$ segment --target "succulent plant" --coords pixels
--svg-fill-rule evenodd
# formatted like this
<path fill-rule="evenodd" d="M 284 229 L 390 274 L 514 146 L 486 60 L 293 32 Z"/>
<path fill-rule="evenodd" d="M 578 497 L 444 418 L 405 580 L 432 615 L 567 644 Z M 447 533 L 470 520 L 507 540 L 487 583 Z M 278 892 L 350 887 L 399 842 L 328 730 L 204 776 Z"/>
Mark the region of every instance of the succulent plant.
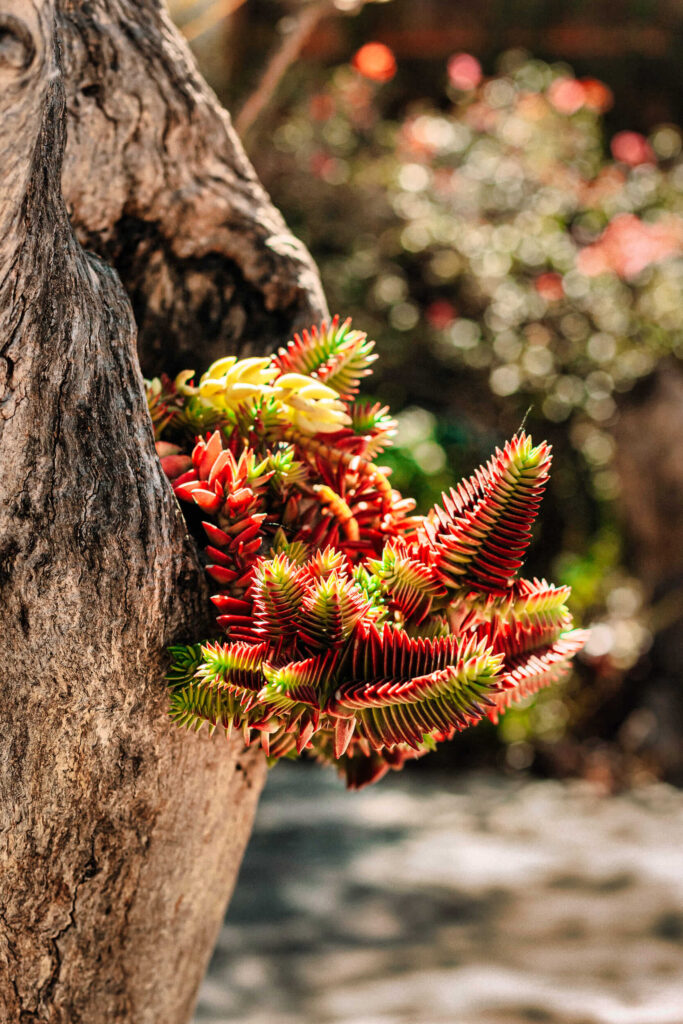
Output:
<path fill-rule="evenodd" d="M 179 725 L 242 730 L 247 744 L 257 739 L 272 760 L 309 751 L 320 760 L 336 762 L 351 787 L 363 786 L 486 717 L 494 720 L 507 706 L 559 678 L 586 635 L 571 628 L 567 588 L 518 577 L 549 473 L 551 449 L 520 432 L 423 517 L 414 515 L 414 502 L 392 489 L 387 472 L 372 459 L 390 443 L 393 424 L 385 407 L 353 403 L 361 379 L 370 372 L 373 345 L 364 334 L 336 318 L 296 337 L 270 358 L 220 359 L 193 385 L 192 371 L 146 383 L 159 454 L 177 497 L 205 513 L 207 572 L 218 587 L 213 600 L 225 639 L 171 648 L 171 716 Z M 189 438 L 195 428 L 210 427 L 196 436 L 190 453 Z"/>

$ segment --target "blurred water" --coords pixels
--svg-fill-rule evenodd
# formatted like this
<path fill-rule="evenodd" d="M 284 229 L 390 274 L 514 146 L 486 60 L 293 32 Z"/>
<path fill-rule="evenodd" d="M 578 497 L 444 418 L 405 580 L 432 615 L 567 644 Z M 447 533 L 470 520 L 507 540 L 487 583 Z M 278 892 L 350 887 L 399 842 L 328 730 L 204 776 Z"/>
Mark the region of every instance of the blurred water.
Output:
<path fill-rule="evenodd" d="M 586 785 L 457 775 L 447 778 L 393 776 L 358 794 L 346 793 L 333 774 L 314 767 L 281 765 L 271 773 L 236 892 L 200 996 L 195 1024 L 569 1024 L 683 1024 L 683 793 L 659 785 L 616 797 L 605 797 Z"/>

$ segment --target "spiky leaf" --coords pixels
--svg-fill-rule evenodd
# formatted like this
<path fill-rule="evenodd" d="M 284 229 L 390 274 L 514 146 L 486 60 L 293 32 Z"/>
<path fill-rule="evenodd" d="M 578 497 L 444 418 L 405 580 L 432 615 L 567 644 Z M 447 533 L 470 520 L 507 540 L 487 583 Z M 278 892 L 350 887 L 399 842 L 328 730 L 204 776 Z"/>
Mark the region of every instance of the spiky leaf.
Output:
<path fill-rule="evenodd" d="M 339 317 L 335 316 L 329 324 L 325 322 L 295 335 L 293 340 L 275 356 L 274 361 L 283 374 L 294 373 L 315 376 L 332 388 L 343 398 L 347 398 L 357 392 L 360 380 L 370 372 L 369 367 L 376 358 L 372 351 L 375 343 L 368 340 L 366 333 L 351 329 L 351 319 L 341 322 Z"/>
<path fill-rule="evenodd" d="M 293 637 L 297 629 L 297 616 L 302 604 L 306 590 L 306 576 L 304 571 L 290 560 L 286 554 L 279 554 L 274 559 L 260 561 L 255 568 L 254 577 L 250 592 L 253 602 L 254 625 L 257 633 L 273 642 L 277 640 L 286 640 Z"/>
<path fill-rule="evenodd" d="M 351 635 L 356 624 L 367 611 L 368 605 L 362 594 L 352 581 L 334 571 L 327 576 L 319 578 L 309 589 L 305 595 L 297 622 L 298 634 L 302 643 L 313 649 L 334 649 L 344 643 Z"/>
<path fill-rule="evenodd" d="M 167 648 L 172 660 L 166 679 L 172 690 L 182 689 L 192 682 L 202 660 L 202 644 L 198 643 L 190 645 L 175 645 Z"/>
<path fill-rule="evenodd" d="M 301 661 L 289 662 L 281 666 L 274 666 L 268 663 L 264 664 L 264 675 L 267 681 L 262 693 L 265 700 L 275 699 L 277 694 L 293 703 L 303 703 L 319 708 L 321 694 L 333 672 L 339 658 L 328 652 Z"/>
<path fill-rule="evenodd" d="M 229 733 L 234 726 L 239 727 L 247 721 L 247 710 L 236 695 L 223 688 L 211 686 L 198 680 L 183 688 L 175 690 L 171 697 L 170 716 L 177 725 L 198 730 L 206 722 L 212 732 L 217 726 L 222 726 Z"/>
<path fill-rule="evenodd" d="M 227 690 L 238 698 L 247 711 L 256 703 L 257 695 L 263 684 L 263 663 L 267 655 L 269 645 L 265 643 L 255 644 L 236 642 L 227 644 L 209 643 L 202 647 L 202 662 L 196 674 L 195 681 L 207 689 Z"/>
<path fill-rule="evenodd" d="M 382 661 L 383 675 L 341 684 L 336 693 L 332 710 L 336 713 L 355 711 L 359 729 L 375 750 L 390 749 L 402 743 L 419 750 L 428 736 L 439 738 L 455 729 L 462 729 L 478 721 L 492 704 L 489 696 L 499 688 L 498 677 L 502 657 L 492 653 L 485 643 L 459 640 L 453 645 L 436 640 L 428 643 L 408 639 L 393 643 L 393 659 L 384 650 L 380 659 L 369 658 L 369 666 Z M 429 665 L 430 671 L 414 672 L 413 665 Z"/>
<path fill-rule="evenodd" d="M 422 559 L 418 559 L 411 554 L 407 545 L 400 540 L 385 544 L 381 560 L 369 561 L 369 568 L 381 582 L 382 588 L 392 606 L 400 611 L 404 620 L 414 619 L 419 623 L 428 615 L 435 600 L 443 597 L 446 591 L 433 568 Z"/>
<path fill-rule="evenodd" d="M 515 702 L 537 693 L 540 689 L 556 682 L 568 671 L 571 659 L 584 645 L 589 633 L 583 630 L 572 630 L 565 633 L 553 642 L 523 652 L 515 656 L 506 657 L 501 676 L 502 689 L 494 696 L 494 706 L 489 712 L 489 716 L 494 723 L 498 718 L 498 714 Z"/>
<path fill-rule="evenodd" d="M 531 438 L 522 433 L 518 435 L 472 476 L 443 498 L 443 507 L 436 506 L 424 528 L 437 560 L 438 572 L 447 586 L 457 590 L 472 589 L 494 594 L 504 594 L 513 581 L 521 565 L 531 537 L 531 529 L 547 482 L 550 463 L 550 448 L 544 443 L 533 448 Z"/>

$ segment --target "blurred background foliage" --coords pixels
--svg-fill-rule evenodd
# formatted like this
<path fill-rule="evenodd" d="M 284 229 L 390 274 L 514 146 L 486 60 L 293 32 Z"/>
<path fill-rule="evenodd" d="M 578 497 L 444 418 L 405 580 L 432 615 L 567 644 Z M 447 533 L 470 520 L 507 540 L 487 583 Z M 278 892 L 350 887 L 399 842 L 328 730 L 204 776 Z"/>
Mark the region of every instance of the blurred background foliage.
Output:
<path fill-rule="evenodd" d="M 260 178 L 319 264 L 331 310 L 350 316 L 377 341 L 379 357 L 371 393 L 399 414 L 397 445 L 386 457 L 395 486 L 417 497 L 422 511 L 524 422 L 535 437 L 551 440 L 556 466 L 527 568 L 573 586 L 573 612 L 593 635 L 572 679 L 505 717 L 498 729 L 480 727 L 451 744 L 438 757 L 461 765 L 494 761 L 510 769 L 586 775 L 612 787 L 657 776 L 683 781 L 683 267 L 682 8 L 672 1 L 472 3 L 443 0 L 316 0 L 303 4 L 265 0 L 176 0 L 172 12 L 195 47 L 204 72 L 232 111 Z"/>

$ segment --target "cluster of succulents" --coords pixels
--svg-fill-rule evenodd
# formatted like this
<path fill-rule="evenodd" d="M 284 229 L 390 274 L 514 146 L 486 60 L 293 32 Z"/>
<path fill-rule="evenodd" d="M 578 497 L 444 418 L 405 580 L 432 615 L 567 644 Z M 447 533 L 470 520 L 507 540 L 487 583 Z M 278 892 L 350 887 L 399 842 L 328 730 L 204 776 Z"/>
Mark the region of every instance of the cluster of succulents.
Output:
<path fill-rule="evenodd" d="M 494 719 L 510 704 L 558 678 L 586 637 L 572 627 L 567 606 L 568 588 L 518 577 L 551 465 L 549 448 L 520 433 L 425 516 L 414 515 L 414 503 L 392 488 L 387 471 L 374 461 L 391 441 L 394 424 L 386 408 L 356 400 L 358 389 L 375 357 L 365 334 L 336 319 L 298 335 L 271 357 L 218 360 L 194 385 L 194 373 L 147 381 L 147 394 L 161 462 L 177 497 L 202 512 L 207 572 L 217 587 L 212 598 L 223 637 L 173 648 L 171 715 L 179 725 L 242 730 L 246 743 L 258 740 L 271 760 L 308 751 L 321 760 L 335 762 L 351 787 L 363 786 L 486 717 Z"/>

